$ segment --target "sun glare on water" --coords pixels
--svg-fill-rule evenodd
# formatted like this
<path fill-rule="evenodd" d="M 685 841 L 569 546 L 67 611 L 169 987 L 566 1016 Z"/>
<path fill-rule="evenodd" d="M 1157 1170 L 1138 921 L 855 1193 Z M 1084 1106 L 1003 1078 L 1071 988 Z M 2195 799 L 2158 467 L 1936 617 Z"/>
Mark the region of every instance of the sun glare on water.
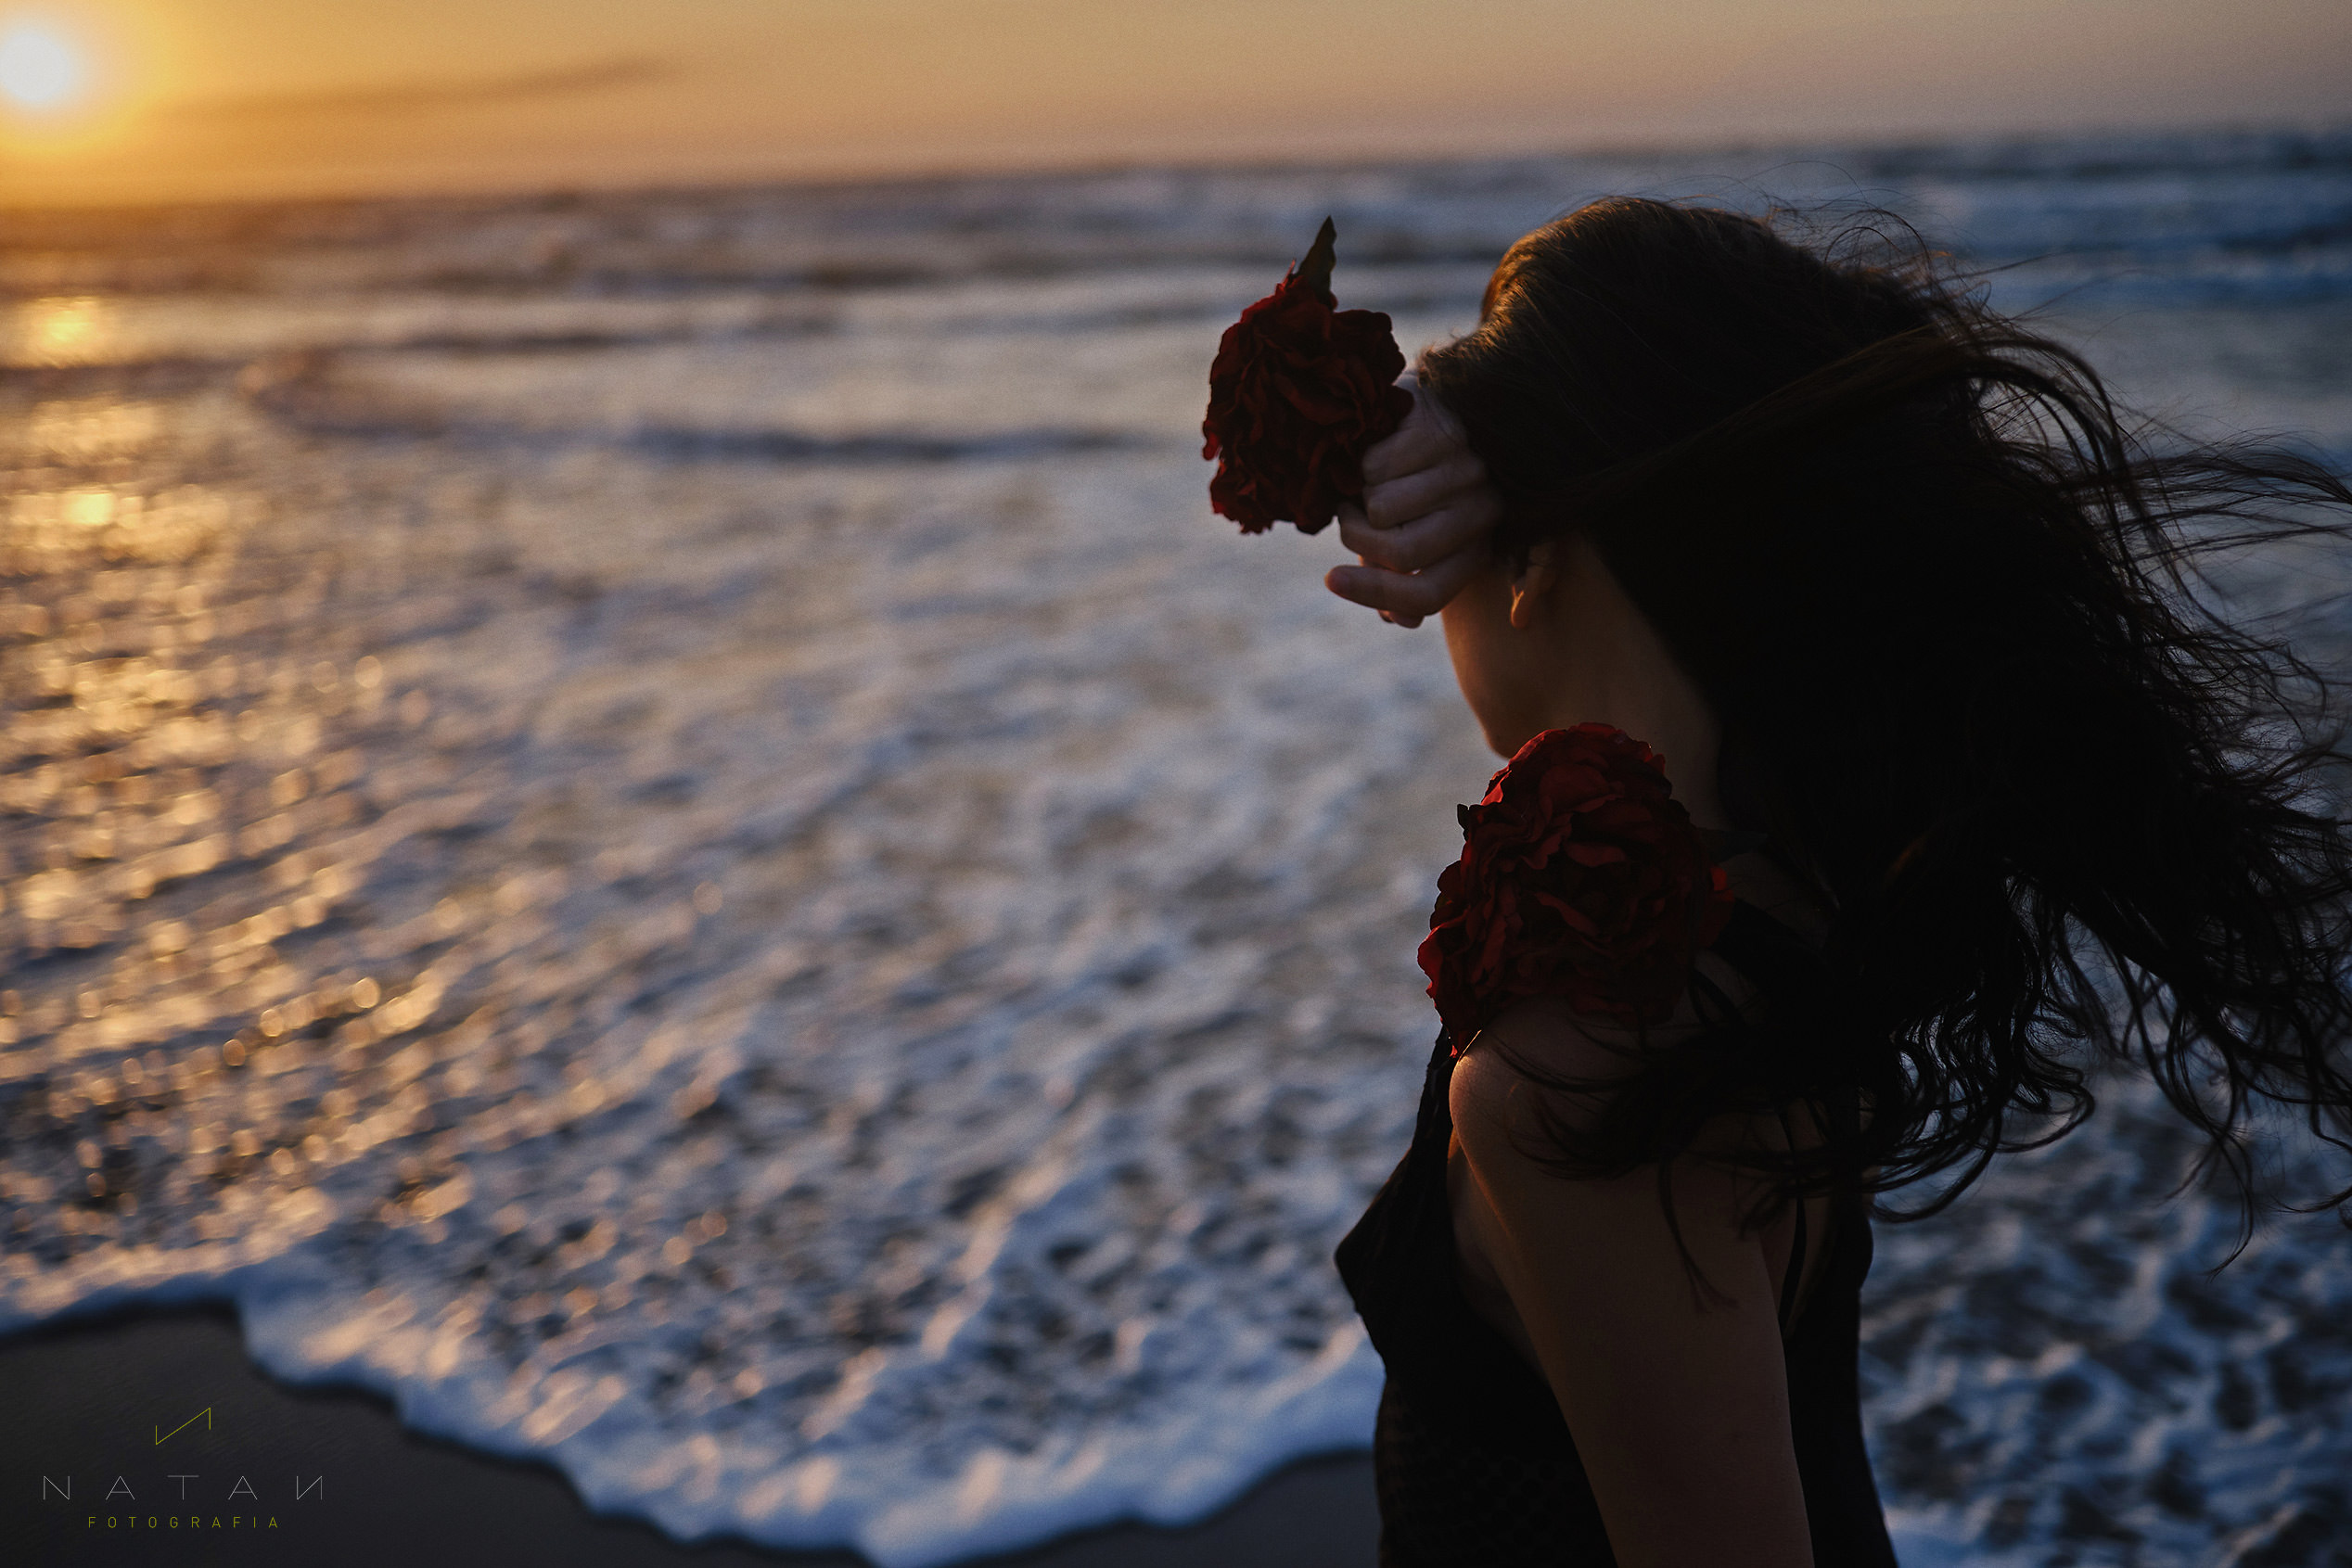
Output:
<path fill-rule="evenodd" d="M 0 96 L 19 108 L 37 113 L 72 108 L 85 95 L 91 80 L 86 56 L 74 41 L 54 28 L 33 21 L 0 22 Z"/>

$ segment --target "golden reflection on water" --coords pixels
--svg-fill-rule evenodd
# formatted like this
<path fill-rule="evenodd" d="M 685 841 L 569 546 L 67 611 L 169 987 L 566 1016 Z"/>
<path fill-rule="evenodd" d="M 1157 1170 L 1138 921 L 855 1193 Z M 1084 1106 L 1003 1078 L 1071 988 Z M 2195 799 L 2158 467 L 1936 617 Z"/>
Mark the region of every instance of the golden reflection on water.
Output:
<path fill-rule="evenodd" d="M 230 482 L 156 484 L 140 474 L 168 425 L 152 401 L 79 397 L 37 401 L 21 409 L 0 449 L 0 476 L 15 488 L 0 506 L 0 871 L 7 876 L 0 905 L 0 1085 L 38 1086 L 18 1107 L 54 1128 L 77 1128 L 74 1189 L 65 1208 L 19 1209 L 0 1253 L 108 1236 L 140 1215 L 144 1187 L 150 1224 L 182 1185 L 212 1181 L 263 1154 L 252 1122 L 276 1115 L 288 1080 L 235 1090 L 223 1075 L 266 1057 L 291 1067 L 297 1033 L 368 1014 L 382 997 L 374 978 L 310 974 L 280 950 L 284 939 L 324 924 L 358 879 L 319 843 L 359 816 L 357 753 L 333 745 L 339 715 L 371 715 L 385 695 L 377 660 L 325 657 L 327 647 L 277 645 L 278 585 L 236 553 L 262 508 L 253 489 Z M 15 358 L 57 365 L 104 349 L 106 318 L 98 301 L 52 299 L 14 312 Z M 10 1172 L 0 1198 L 68 1197 L 46 1179 Z M 242 862 L 258 873 L 225 900 L 199 879 Z M 294 1114 L 298 1123 L 341 1133 L 341 1118 Z"/>
<path fill-rule="evenodd" d="M 205 486 L 181 485 L 154 494 L 102 484 L 18 494 L 8 502 L 5 539 L 0 541 L 0 569 L 15 576 L 44 576 L 66 569 L 91 555 L 108 564 L 161 564 L 189 561 L 208 549 L 232 523 L 251 518 L 258 500 Z"/>
<path fill-rule="evenodd" d="M 102 358 L 111 340 L 116 313 L 109 300 L 93 297 L 53 297 L 26 301 L 13 308 L 8 325 L 6 357 L 10 363 L 48 366 L 91 363 Z"/>
<path fill-rule="evenodd" d="M 716 886 L 668 900 L 617 886 L 654 869 L 634 851 L 578 877 L 568 865 L 466 848 L 492 798 L 453 790 L 469 720 L 393 683 L 375 650 L 370 543 L 344 513 L 302 503 L 265 508 L 284 477 L 234 461 L 236 420 L 195 397 L 42 396 L 38 377 L 0 422 L 0 1282 L 109 1266 L 109 1247 L 169 1249 L 224 1241 L 252 1249 L 326 1223 L 327 1180 L 377 1222 L 438 1243 L 465 1196 L 459 1150 L 505 1148 L 627 1101 L 669 1070 L 660 1052 L 542 1071 L 530 1061 L 579 1014 L 572 967 L 584 938 L 601 976 L 671 962 L 718 906 Z M 52 300 L 12 324 L 45 357 L 104 352 L 102 319 Z M 629 1281 L 663 1280 L 682 1268 L 653 1231 Z M 550 911 L 575 892 L 607 914 L 561 926 Z M 398 913 L 418 882 L 436 883 L 431 900 Z M 380 1174 L 362 1158 L 390 1145 Z"/>
<path fill-rule="evenodd" d="M 160 429 L 161 410 L 156 402 L 101 397 L 54 401 L 37 405 L 25 424 L 24 439 L 36 455 L 66 464 L 87 464 L 122 459 L 155 440 Z"/>

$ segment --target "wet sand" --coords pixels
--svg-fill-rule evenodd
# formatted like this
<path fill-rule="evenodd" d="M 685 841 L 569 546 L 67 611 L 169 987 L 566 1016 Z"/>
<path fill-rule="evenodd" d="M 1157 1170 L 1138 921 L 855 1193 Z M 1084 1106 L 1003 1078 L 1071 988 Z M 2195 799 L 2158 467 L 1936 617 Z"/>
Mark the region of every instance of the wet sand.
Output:
<path fill-rule="evenodd" d="M 51 1326 L 0 1341 L 0 1561 L 33 1565 L 338 1563 L 339 1568 L 451 1568 L 475 1563 L 563 1563 L 568 1568 L 636 1568 L 691 1562 L 711 1568 L 857 1568 L 867 1560 L 851 1552 L 785 1553 L 727 1540 L 680 1546 L 640 1522 L 594 1516 L 554 1469 L 485 1457 L 402 1430 L 388 1401 L 356 1390 L 288 1388 L 271 1380 L 246 1358 L 233 1314 L 213 1308 L 128 1315 Z M 1371 1568 L 1378 1533 L 1367 1456 L 1313 1459 L 1281 1471 L 1217 1517 L 1182 1531 L 1131 1525 L 1084 1533 L 1023 1554 L 980 1560 L 1000 1568 Z"/>

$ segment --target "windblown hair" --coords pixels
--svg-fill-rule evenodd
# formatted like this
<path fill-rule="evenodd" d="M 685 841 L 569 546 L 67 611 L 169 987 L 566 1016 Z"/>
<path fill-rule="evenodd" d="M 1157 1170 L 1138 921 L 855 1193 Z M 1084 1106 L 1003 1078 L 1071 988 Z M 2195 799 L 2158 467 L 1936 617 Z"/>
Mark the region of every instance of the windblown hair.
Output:
<path fill-rule="evenodd" d="M 2093 369 L 2073 351 L 1994 311 L 1898 220 L 1873 213 L 1809 244 L 1786 237 L 1789 220 L 1616 198 L 1589 205 L 1518 241 L 1492 276 L 1477 329 L 1423 356 L 1420 380 L 1457 415 L 1508 506 L 1497 545 L 1515 564 L 1545 539 L 1584 533 L 1712 707 L 1724 736 L 1719 784 L 1734 827 L 1768 834 L 1775 860 L 1819 893 L 1834 919 L 1809 999 L 1749 1024 L 1694 991 L 1706 1027 L 1652 1042 L 1621 1078 L 1543 1080 L 1599 1105 L 1580 1128 L 1555 1117 L 1543 1157 L 1564 1175 L 1617 1175 L 1655 1161 L 1671 1223 L 1668 1168 L 1712 1115 L 1811 1096 L 1867 1097 L 1868 1127 L 1846 1118 L 1819 1151 L 1738 1156 L 1768 1178 L 1767 1218 L 1799 1193 L 1846 1182 L 1876 1193 L 1956 1171 L 1911 1219 L 1948 1206 L 2000 1151 L 2053 1142 L 2092 1111 L 2090 1063 L 2139 1061 L 2207 1141 L 2191 1179 L 2218 1159 L 2237 1180 L 2246 1243 L 2256 1208 L 2244 1118 L 2256 1097 L 2300 1107 L 2315 1134 L 2352 1151 L 2352 1080 L 2345 1074 L 2352 852 L 2337 801 L 2346 763 L 2324 676 L 2256 619 L 2233 615 L 2208 570 L 2211 558 L 2351 533 L 2352 490 L 2323 464 L 2280 448 L 2198 446 L 2119 414 Z M 2011 1135 L 2019 1115 L 2064 1118 L 2040 1138 Z M 2352 1205 L 2352 1185 L 2309 1208 Z"/>

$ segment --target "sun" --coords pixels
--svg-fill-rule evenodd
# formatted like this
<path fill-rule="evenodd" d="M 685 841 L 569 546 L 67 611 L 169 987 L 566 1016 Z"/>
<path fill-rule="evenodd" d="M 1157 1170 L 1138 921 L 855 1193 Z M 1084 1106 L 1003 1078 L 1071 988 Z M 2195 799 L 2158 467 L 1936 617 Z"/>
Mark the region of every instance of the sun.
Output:
<path fill-rule="evenodd" d="M 38 113 L 70 108 L 83 99 L 89 88 L 91 73 L 85 55 L 73 40 L 54 28 L 33 21 L 0 22 L 0 96 L 19 108 Z"/>

